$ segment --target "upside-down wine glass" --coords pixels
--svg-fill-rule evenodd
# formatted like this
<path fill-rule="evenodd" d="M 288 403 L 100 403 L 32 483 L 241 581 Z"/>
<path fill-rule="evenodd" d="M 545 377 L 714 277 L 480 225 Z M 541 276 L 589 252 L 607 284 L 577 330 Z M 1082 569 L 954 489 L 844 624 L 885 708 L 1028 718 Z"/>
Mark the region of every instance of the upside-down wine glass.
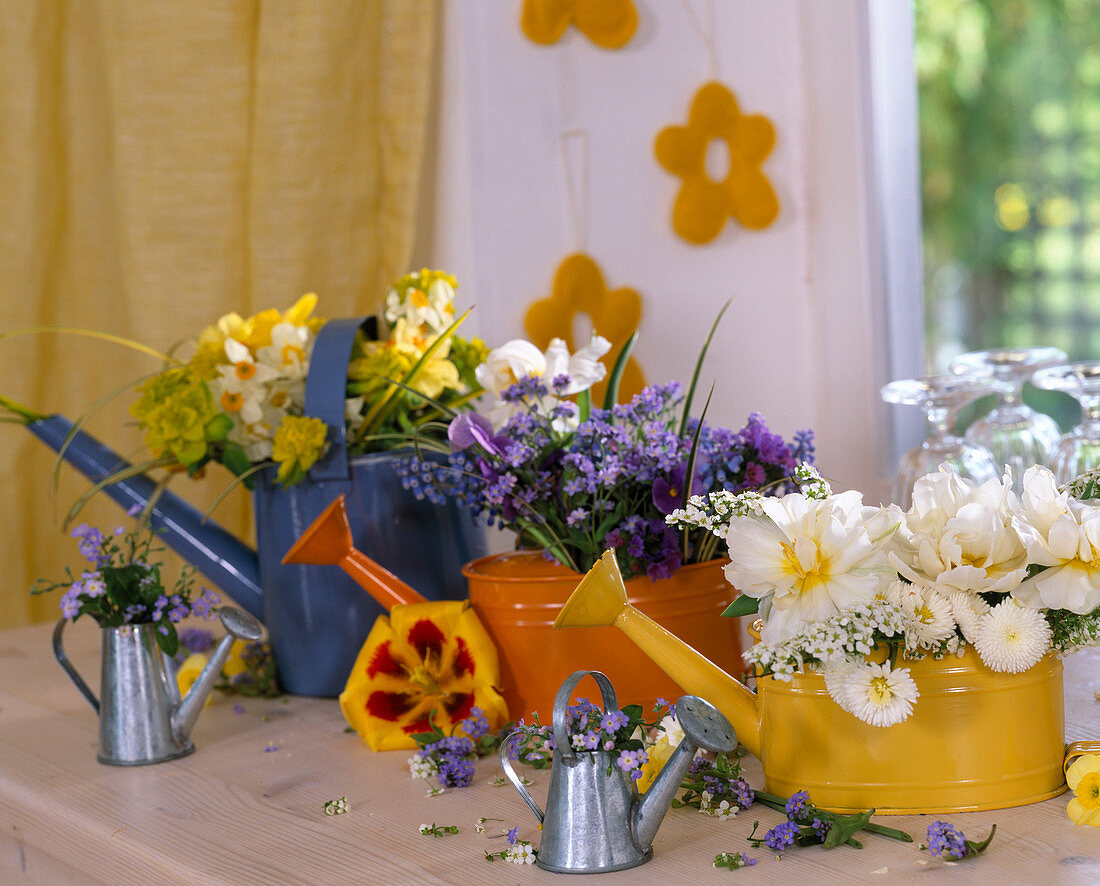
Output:
<path fill-rule="evenodd" d="M 1064 392 L 1074 397 L 1081 404 L 1082 414 L 1081 422 L 1058 441 L 1050 465 L 1058 484 L 1067 483 L 1089 468 L 1100 466 L 1100 361 L 1084 361 L 1052 367 L 1036 373 L 1033 382 L 1039 388 Z"/>
<path fill-rule="evenodd" d="M 1035 464 L 1048 465 L 1061 435 L 1058 425 L 1051 417 L 1036 411 L 1022 401 L 1023 384 L 1037 371 L 1067 362 L 1066 352 L 1054 347 L 1030 347 L 1026 348 L 1006 348 L 976 351 L 961 355 L 950 363 L 950 372 L 970 374 L 983 370 L 991 372 L 990 388 L 998 395 L 998 402 L 985 417 L 971 424 L 965 434 L 968 440 L 987 449 L 1002 472 L 1006 466 L 1012 469 L 1014 489 L 1018 495 L 1022 490 L 1022 477 L 1025 470 Z"/>
<path fill-rule="evenodd" d="M 930 428 L 928 437 L 919 445 L 902 456 L 896 472 L 893 501 L 905 511 L 910 507 L 913 485 L 921 476 L 936 471 L 942 463 L 950 464 L 959 475 L 979 483 L 998 476 L 999 472 L 988 450 L 951 432 L 950 426 L 958 410 L 988 390 L 989 376 L 987 372 L 968 375 L 951 375 L 929 376 L 898 380 L 889 383 L 882 388 L 881 396 L 887 403 L 919 406 L 923 409 Z"/>

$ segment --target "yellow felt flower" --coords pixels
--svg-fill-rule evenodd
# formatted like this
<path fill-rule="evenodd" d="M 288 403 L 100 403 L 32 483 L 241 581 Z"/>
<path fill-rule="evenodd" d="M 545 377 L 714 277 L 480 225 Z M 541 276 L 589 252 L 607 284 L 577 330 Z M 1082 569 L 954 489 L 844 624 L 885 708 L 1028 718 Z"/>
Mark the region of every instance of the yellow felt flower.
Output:
<path fill-rule="evenodd" d="M 562 35 L 569 24 L 573 24 L 593 43 L 605 49 L 618 49 L 628 42 L 637 28 L 638 16 L 632 0 L 525 0 L 521 16 L 521 26 L 525 35 L 534 42 L 546 45 L 555 43 Z"/>
<path fill-rule="evenodd" d="M 610 291 L 597 264 L 588 254 L 576 253 L 564 259 L 556 272 L 551 296 L 530 304 L 524 319 L 527 335 L 538 348 L 545 349 L 555 337 L 564 339 L 571 353 L 577 349 L 573 337 L 576 314 L 588 314 L 592 327 L 613 344 L 606 361 L 612 364 L 620 349 L 637 329 L 641 319 L 641 297 L 636 290 L 624 287 Z M 626 402 L 645 387 L 646 381 L 640 366 L 632 356 L 628 361 L 620 382 L 619 402 Z M 602 405 L 607 379 L 593 386 L 593 403 Z"/>
<path fill-rule="evenodd" d="M 1100 755 L 1086 754 L 1079 757 L 1067 770 L 1066 777 L 1068 787 L 1075 795 L 1070 801 L 1067 807 L 1067 813 L 1074 823 L 1080 825 L 1100 826 Z"/>
<path fill-rule="evenodd" d="M 665 169 L 683 180 L 673 208 L 673 229 L 690 243 L 703 244 L 716 238 L 730 216 L 749 229 L 763 229 L 775 220 L 779 211 L 779 202 L 769 180 L 760 168 L 775 144 L 774 124 L 763 115 L 742 115 L 734 94 L 720 83 L 712 82 L 701 87 L 693 100 L 686 125 L 666 127 L 658 134 L 655 145 L 657 159 Z M 723 140 L 728 150 L 728 173 L 722 181 L 711 180 L 706 169 L 707 149 L 712 140 Z"/>
<path fill-rule="evenodd" d="M 374 751 L 417 747 L 410 735 L 428 730 L 428 716 L 435 711 L 434 722 L 447 734 L 476 707 L 481 707 L 492 731 L 498 729 L 507 721 L 507 706 L 496 687 L 500 681 L 499 661 L 494 644 L 467 601 L 436 601 L 394 606 L 388 616 L 378 617 L 358 656 L 339 701 L 346 719 Z"/>
<path fill-rule="evenodd" d="M 289 415 L 284 417 L 275 433 L 272 443 L 272 457 L 279 465 L 276 480 L 285 486 L 298 482 L 325 451 L 327 430 L 325 423 L 319 418 Z"/>

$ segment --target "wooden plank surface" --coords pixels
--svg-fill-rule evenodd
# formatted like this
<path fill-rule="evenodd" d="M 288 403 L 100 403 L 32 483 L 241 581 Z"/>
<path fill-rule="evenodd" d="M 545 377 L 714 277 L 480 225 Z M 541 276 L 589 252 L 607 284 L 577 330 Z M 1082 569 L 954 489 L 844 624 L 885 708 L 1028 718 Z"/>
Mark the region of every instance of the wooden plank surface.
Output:
<path fill-rule="evenodd" d="M 426 798 L 424 782 L 410 779 L 405 752 L 372 753 L 346 726 L 335 700 L 290 697 L 272 700 L 235 699 L 217 694 L 194 727 L 195 754 L 170 763 L 130 768 L 103 766 L 96 761 L 97 725 L 95 714 L 51 657 L 48 624 L 0 633 L 0 808 L 4 824 L 0 844 L 0 883 L 183 884 L 498 884 L 551 882 L 555 876 L 540 869 L 484 860 L 483 852 L 500 850 L 506 841 L 474 832 L 478 817 L 499 818 L 498 829 L 519 825 L 521 836 L 539 843 L 534 818 L 511 786 L 491 786 L 500 769 L 492 759 L 480 761 L 473 787 Z M 1100 883 L 1100 829 L 1074 826 L 1065 814 L 1066 796 L 1016 809 L 945 816 L 972 839 L 984 837 L 994 822 L 999 832 L 987 857 L 950 866 L 909 845 L 866 834 L 864 850 L 807 848 L 776 856 L 769 850 L 751 850 L 745 839 L 757 819 L 762 831 L 782 821 L 781 814 L 756 807 L 725 823 L 686 809 L 670 811 L 656 838 L 653 861 L 639 869 L 603 875 L 599 883 L 693 883 L 735 876 L 761 883 Z M 1092 651 L 1066 661 L 1067 739 L 1100 739 L 1100 652 Z M 69 655 L 94 688 L 98 683 L 99 634 L 93 623 L 80 623 L 66 631 Z M 747 851 L 760 862 L 752 869 L 732 872 L 712 868 L 713 857 L 720 851 Z M 921 839 L 934 816 L 899 816 L 880 819 Z M 416 832 L 419 823 L 458 824 L 460 834 L 435 839 Z M 324 802 L 346 795 L 351 811 L 338 817 L 323 814 Z M 530 772 L 536 799 L 545 797 L 546 775 Z M 759 764 L 747 761 L 750 783 L 761 784 Z"/>

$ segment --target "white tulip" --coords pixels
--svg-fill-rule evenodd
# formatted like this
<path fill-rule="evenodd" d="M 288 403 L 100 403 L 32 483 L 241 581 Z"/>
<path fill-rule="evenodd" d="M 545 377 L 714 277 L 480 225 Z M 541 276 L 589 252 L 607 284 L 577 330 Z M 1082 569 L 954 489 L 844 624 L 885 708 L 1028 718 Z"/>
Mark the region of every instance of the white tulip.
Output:
<path fill-rule="evenodd" d="M 1026 580 L 1013 590 L 1013 596 L 1025 606 L 1036 609 L 1065 609 L 1077 614 L 1087 614 L 1100 606 L 1100 506 L 1080 501 L 1058 491 L 1050 470 L 1037 466 L 1025 472 L 1022 512 L 1015 522 L 1026 547 L 1029 562 L 1047 568 Z"/>

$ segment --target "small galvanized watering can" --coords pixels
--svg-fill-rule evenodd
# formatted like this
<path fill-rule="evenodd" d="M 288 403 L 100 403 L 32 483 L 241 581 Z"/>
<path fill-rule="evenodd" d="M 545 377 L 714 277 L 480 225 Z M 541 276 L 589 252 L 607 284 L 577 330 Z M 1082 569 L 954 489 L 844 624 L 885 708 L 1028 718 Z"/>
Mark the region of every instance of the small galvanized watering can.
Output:
<path fill-rule="evenodd" d="M 194 750 L 190 732 L 229 655 L 234 638 L 254 642 L 262 637 L 263 629 L 258 621 L 243 611 L 225 606 L 219 614 L 227 633 L 220 641 L 205 668 L 181 700 L 172 662 L 158 647 L 155 637 L 156 626 L 148 623 L 102 628 L 101 700 L 95 695 L 67 658 L 61 641 L 66 619 L 61 619 L 54 630 L 53 645 L 55 657 L 99 715 L 99 762 L 110 765 L 131 766 L 162 762 L 187 755 Z"/>
<path fill-rule="evenodd" d="M 640 796 L 633 780 L 615 764 L 614 758 L 607 751 L 574 751 L 566 732 L 566 709 L 577 683 L 586 676 L 592 676 L 600 687 L 605 711 L 617 710 L 616 694 L 607 676 L 598 671 L 579 671 L 573 673 L 558 690 L 553 708 L 553 730 L 556 743 L 545 812 L 535 802 L 515 772 L 507 756 L 508 741 L 501 745 L 500 760 L 505 773 L 541 824 L 542 832 L 536 864 L 547 870 L 565 873 L 592 873 L 616 871 L 640 865 L 652 858 L 652 841 L 693 758 L 701 747 L 714 752 L 731 752 L 738 742 L 729 721 L 710 703 L 695 696 L 682 696 L 676 703 L 677 718 L 685 736 L 644 796 Z"/>

